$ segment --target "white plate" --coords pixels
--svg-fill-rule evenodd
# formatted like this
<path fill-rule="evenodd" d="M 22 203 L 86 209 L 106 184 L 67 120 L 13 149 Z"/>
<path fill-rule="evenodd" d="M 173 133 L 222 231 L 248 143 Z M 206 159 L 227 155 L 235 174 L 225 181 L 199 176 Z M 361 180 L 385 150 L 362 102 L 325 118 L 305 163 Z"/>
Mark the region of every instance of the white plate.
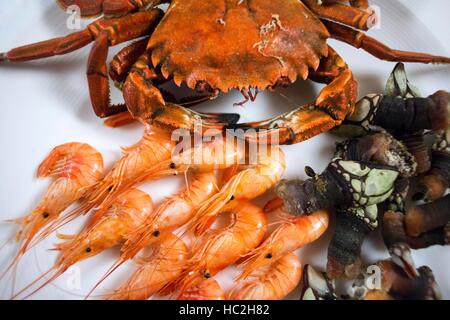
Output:
<path fill-rule="evenodd" d="M 37 165 L 54 146 L 69 141 L 81 141 L 89 143 L 101 151 L 109 165 L 120 156 L 119 147 L 132 144 L 140 137 L 141 130 L 138 126 L 115 129 L 106 128 L 91 110 L 85 76 L 85 68 L 89 47 L 71 54 L 46 60 L 1 67 L 0 80 L 2 114 L 0 118 L 1 155 L 0 172 L 0 216 L 2 220 L 20 217 L 28 212 L 38 200 L 47 186 L 49 181 L 39 181 L 34 178 Z M 450 3 L 446 1 L 379 1 L 372 1 L 381 8 L 381 28 L 370 32 L 373 36 L 398 49 L 425 51 L 436 54 L 449 55 L 450 40 L 447 32 L 450 26 L 447 15 L 450 10 Z M 35 1 L 17 0 L 3 3 L 0 15 L 0 52 L 13 47 L 70 33 L 66 26 L 67 14 L 60 10 L 53 2 L 44 0 Z M 82 286 L 78 289 L 69 289 L 72 273 L 65 274 L 32 298 L 39 299 L 80 299 L 101 276 L 110 265 L 117 254 L 115 248 L 79 264 Z M 334 41 L 329 41 L 350 65 L 360 83 L 359 96 L 372 92 L 380 92 L 394 64 L 377 60 L 366 53 Z M 288 167 L 285 178 L 304 177 L 303 167 L 308 164 L 318 171 L 324 170 L 334 147 L 334 138 L 327 133 L 306 142 L 285 148 Z M 292 105 L 278 95 L 263 93 L 255 102 L 238 109 L 232 107 L 232 103 L 241 100 L 240 94 L 231 93 L 199 108 L 203 110 L 231 112 L 240 111 L 243 121 L 263 119 L 291 109 Z M 430 265 L 446 299 L 450 298 L 450 247 L 433 247 L 428 249 L 416 251 L 414 257 L 417 265 Z M 55 258 L 55 254 L 46 250 L 57 240 L 52 236 L 30 252 L 22 261 L 17 278 L 17 288 L 23 287 L 51 266 Z M 450 70 L 449 66 L 406 65 L 411 80 L 427 95 L 439 89 L 450 91 L 449 77 Z M 298 252 L 303 264 L 310 263 L 324 268 L 327 245 L 333 232 L 331 227 L 329 232 L 319 241 Z M 298 105 L 313 100 L 320 88 L 311 82 L 300 82 L 283 91 Z M 366 240 L 362 251 L 365 262 L 371 263 L 388 256 L 377 232 Z M 166 179 L 144 187 L 156 201 L 176 191 L 181 185 L 181 181 L 176 179 Z M 99 292 L 117 287 L 127 275 L 127 265 L 104 283 Z M 229 287 L 236 272 L 232 270 L 220 273 L 217 277 L 225 288 Z M 14 246 L 10 245 L 1 251 L 0 267 L 4 267 L 11 257 Z M 0 280 L 0 298 L 10 298 L 9 279 Z M 16 229 L 6 223 L 1 225 L 2 241 L 11 236 Z M 63 233 L 75 232 L 81 223 L 81 219 L 62 229 Z M 120 102 L 120 94 L 114 89 L 114 99 Z M 299 298 L 294 292 L 290 298 Z M 423 15 L 420 20 L 416 15 Z"/>

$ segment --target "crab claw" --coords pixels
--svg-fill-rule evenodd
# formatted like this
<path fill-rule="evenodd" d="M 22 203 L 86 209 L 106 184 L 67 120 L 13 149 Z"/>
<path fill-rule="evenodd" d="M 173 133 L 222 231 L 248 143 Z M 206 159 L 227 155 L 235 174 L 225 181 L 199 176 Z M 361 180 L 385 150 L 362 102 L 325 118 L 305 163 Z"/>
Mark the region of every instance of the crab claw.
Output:
<path fill-rule="evenodd" d="M 209 129 L 213 129 L 222 130 L 237 123 L 240 116 L 237 114 L 232 114 L 222 113 L 218 114 L 212 113 L 200 113 L 177 104 L 165 102 L 164 97 L 157 87 L 152 84 L 151 77 L 155 76 L 150 69 L 146 69 L 147 74 L 141 70 L 130 73 L 123 87 L 124 98 L 129 111 L 135 118 L 144 121 L 151 122 L 164 127 L 175 129 L 184 129 L 191 132 L 198 131 L 204 132 Z"/>
<path fill-rule="evenodd" d="M 234 130 L 242 130 L 243 136 L 246 140 L 251 142 L 268 141 L 272 144 L 294 144 L 311 138 L 323 132 L 330 130 L 339 123 L 335 120 L 326 112 L 322 108 L 317 108 L 312 104 L 308 104 L 300 107 L 292 111 L 268 120 L 257 122 L 238 124 L 228 127 Z"/>
<path fill-rule="evenodd" d="M 240 115 L 231 113 L 200 113 L 176 104 L 171 104 L 167 103 L 163 108 L 157 110 L 148 120 L 163 126 L 167 126 L 171 128 L 188 130 L 192 132 L 196 131 L 204 132 L 210 129 L 222 130 L 227 127 L 234 124 L 239 121 Z"/>

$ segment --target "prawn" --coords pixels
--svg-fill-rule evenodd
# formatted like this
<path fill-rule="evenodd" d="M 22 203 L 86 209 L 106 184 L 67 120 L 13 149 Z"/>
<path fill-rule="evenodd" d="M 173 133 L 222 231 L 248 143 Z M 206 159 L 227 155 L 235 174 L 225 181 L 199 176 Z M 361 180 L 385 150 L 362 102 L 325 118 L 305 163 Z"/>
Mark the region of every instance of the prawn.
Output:
<path fill-rule="evenodd" d="M 191 249 L 192 255 L 189 260 L 185 275 L 177 281 L 181 286 L 181 293 L 187 288 L 192 286 L 192 283 L 198 281 L 199 275 L 207 279 L 216 274 L 220 271 L 233 264 L 250 251 L 259 245 L 263 239 L 267 228 L 267 219 L 261 208 L 247 201 L 234 200 L 230 202 L 220 210 L 220 214 L 228 214 L 231 218 L 230 224 L 222 228 L 215 229 L 211 229 L 195 241 Z"/>
<path fill-rule="evenodd" d="M 125 261 L 132 258 L 145 246 L 154 241 L 157 241 L 162 234 L 173 231 L 185 224 L 191 219 L 195 211 L 203 201 L 210 197 L 218 191 L 216 172 L 199 172 L 192 175 L 191 180 L 186 189 L 181 192 L 166 199 L 162 204 L 158 206 L 141 227 L 128 236 L 126 242 L 121 249 L 121 261 Z"/>
<path fill-rule="evenodd" d="M 79 262 L 94 256 L 109 248 L 122 244 L 125 240 L 124 236 L 141 225 L 153 210 L 153 202 L 149 195 L 142 191 L 135 189 L 131 189 L 126 193 L 118 198 L 116 202 L 103 214 L 101 219 L 96 223 L 87 227 L 79 235 L 59 235 L 60 238 L 66 241 L 57 245 L 53 250 L 62 252 L 55 265 L 42 275 L 15 295 L 14 298 L 30 288 L 44 277 L 51 274 L 50 278 L 46 281 L 30 294 L 25 297 L 28 297 L 35 293 L 60 276 L 71 266 Z"/>
<path fill-rule="evenodd" d="M 231 300 L 278 300 L 285 297 L 296 288 L 301 279 L 302 271 L 301 265 L 296 255 L 291 252 L 267 265 L 263 265 L 252 271 L 250 276 L 254 279 L 239 284 L 233 289 L 229 295 Z"/>
<path fill-rule="evenodd" d="M 140 173 L 133 179 L 124 184 L 114 192 L 110 192 L 106 198 L 100 206 L 107 206 L 119 195 L 133 186 L 165 177 L 188 173 L 205 172 L 210 172 L 216 170 L 226 169 L 239 162 L 244 155 L 238 144 L 233 140 L 220 137 L 211 141 L 203 142 L 201 144 L 192 146 L 189 148 L 180 150 L 180 152 L 173 154 L 171 158 L 160 162 L 145 170 Z"/>
<path fill-rule="evenodd" d="M 252 165 L 233 176 L 221 189 L 218 193 L 203 203 L 195 215 L 192 223 L 192 227 L 197 235 L 205 233 L 213 222 L 220 211 L 231 199 L 242 200 L 251 200 L 263 194 L 279 182 L 286 168 L 286 164 L 284 152 L 278 147 L 272 147 L 267 154 L 258 154 L 257 165 Z"/>
<path fill-rule="evenodd" d="M 16 235 L 16 239 L 19 243 L 19 248 L 17 253 L 13 260 L 1 276 L 3 277 L 12 268 L 17 266 L 21 257 L 22 257 L 33 243 L 37 243 L 45 237 L 43 233 L 45 227 L 61 218 L 62 212 L 75 202 L 87 194 L 87 193 L 101 178 L 103 171 L 103 159 L 101 154 L 91 146 L 87 144 L 76 142 L 72 142 L 57 146 L 51 151 L 38 167 L 37 174 L 38 178 L 50 177 L 54 179 L 48 188 L 40 201 L 30 214 L 22 218 L 13 221 L 21 226 Z"/>
<path fill-rule="evenodd" d="M 253 271 L 258 269 L 265 265 L 271 265 L 273 261 L 277 260 L 289 253 L 294 251 L 316 240 L 327 230 L 329 223 L 329 214 L 325 211 L 318 211 L 308 216 L 303 216 L 290 218 L 279 226 L 260 246 L 248 254 L 246 260 L 242 263 L 243 271 L 239 279 L 247 278 Z"/>
<path fill-rule="evenodd" d="M 121 158 L 116 162 L 106 176 L 96 184 L 93 190 L 80 206 L 71 212 L 61 224 L 67 223 L 83 213 L 87 213 L 92 209 L 100 206 L 105 199 L 112 193 L 119 189 L 121 185 L 137 177 L 140 173 L 165 160 L 170 159 L 172 151 L 175 146 L 175 142 L 171 138 L 170 131 L 146 124 L 144 129 L 144 133 L 140 141 L 130 147 L 122 148 L 123 154 Z M 49 233 L 61 226 L 56 224 Z M 97 214 L 96 217 L 101 217 Z"/>
<path fill-rule="evenodd" d="M 169 160 L 163 161 L 142 173 L 136 179 L 121 187 L 125 190 L 137 184 L 163 177 L 173 175 L 178 175 L 180 172 L 185 174 L 190 172 L 195 173 L 205 173 L 228 168 L 239 162 L 242 157 L 242 152 L 237 144 L 234 140 L 222 139 L 214 139 L 213 141 L 203 142 L 199 145 L 189 148 L 175 155 Z M 143 242 L 139 240 L 139 235 L 135 238 L 132 234 L 129 241 L 124 249 L 124 253 L 110 268 L 107 272 L 96 284 L 91 290 L 88 295 L 89 296 L 98 286 L 102 282 L 127 260 L 138 252 Z M 116 195 L 109 194 L 110 198 L 105 200 L 101 206 L 107 205 L 119 194 L 123 191 L 119 191 Z M 160 231 L 156 229 L 151 236 L 160 236 Z M 134 243 L 137 238 L 137 244 Z"/>
<path fill-rule="evenodd" d="M 198 278 L 192 280 L 189 287 L 184 288 L 182 292 L 179 293 L 177 300 L 225 300 L 225 294 L 223 290 L 217 281 L 212 277 L 206 278 L 198 274 Z"/>
<path fill-rule="evenodd" d="M 112 300 L 145 300 L 164 289 L 166 285 L 176 279 L 182 273 L 188 254 L 188 250 L 184 242 L 179 238 L 173 234 L 169 233 L 156 242 L 149 246 L 150 254 L 138 258 L 137 261 L 138 268 L 135 272 L 109 299 Z"/>

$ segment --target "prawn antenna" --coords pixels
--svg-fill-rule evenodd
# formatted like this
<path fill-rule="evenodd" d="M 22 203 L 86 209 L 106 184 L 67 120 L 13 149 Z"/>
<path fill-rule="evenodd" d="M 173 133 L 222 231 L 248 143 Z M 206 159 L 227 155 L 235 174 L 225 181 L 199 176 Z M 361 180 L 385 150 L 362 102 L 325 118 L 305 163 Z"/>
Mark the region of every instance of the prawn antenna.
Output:
<path fill-rule="evenodd" d="M 60 268 L 58 272 L 58 267 L 59 266 L 55 266 L 51 268 L 46 272 L 34 280 L 29 284 L 18 292 L 12 295 L 11 300 L 13 300 L 33 286 L 42 279 L 48 275 L 53 271 L 57 271 L 48 279 L 40 286 L 22 299 L 26 299 L 34 294 L 40 290 L 55 279 L 65 271 L 65 269 L 64 268 Z"/>
<path fill-rule="evenodd" d="M 85 300 L 89 299 L 94 291 L 98 288 L 99 285 L 103 282 L 116 270 L 127 260 L 120 258 L 107 270 L 107 271 L 102 277 L 93 287 L 87 294 L 84 299 Z"/>

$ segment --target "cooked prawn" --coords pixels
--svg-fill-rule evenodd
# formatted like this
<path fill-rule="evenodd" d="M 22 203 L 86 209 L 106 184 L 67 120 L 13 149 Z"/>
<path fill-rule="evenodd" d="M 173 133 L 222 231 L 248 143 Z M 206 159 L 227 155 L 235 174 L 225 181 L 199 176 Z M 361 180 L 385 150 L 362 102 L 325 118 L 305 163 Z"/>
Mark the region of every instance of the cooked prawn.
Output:
<path fill-rule="evenodd" d="M 202 172 L 210 172 L 216 170 L 225 169 L 232 166 L 240 161 L 243 156 L 243 152 L 235 141 L 230 139 L 221 138 L 211 141 L 203 142 L 190 148 L 183 150 L 177 154 L 173 154 L 171 158 L 154 165 L 150 168 L 139 173 L 137 177 L 124 184 L 114 192 L 110 192 L 101 206 L 107 206 L 122 192 L 138 184 L 169 176 L 189 173 Z"/>
<path fill-rule="evenodd" d="M 178 194 L 170 197 L 157 207 L 141 227 L 128 236 L 126 242 L 121 249 L 121 260 L 124 261 L 132 258 L 145 246 L 154 241 L 158 240 L 161 235 L 175 230 L 188 222 L 192 217 L 195 211 L 203 201 L 210 197 L 218 191 L 218 184 L 216 172 L 199 172 L 193 174 L 187 188 Z"/>
<path fill-rule="evenodd" d="M 3 274 L 4 276 L 13 266 L 17 266 L 20 259 L 32 244 L 32 242 L 37 242 L 44 238 L 43 229 L 51 223 L 61 218 L 62 212 L 75 202 L 87 194 L 88 191 L 98 182 L 101 177 L 103 169 L 103 159 L 100 153 L 88 144 L 73 142 L 55 147 L 48 155 L 39 166 L 37 172 L 37 178 L 50 177 L 54 179 L 48 188 L 42 199 L 29 215 L 14 221 L 21 226 L 16 236 L 20 246 L 16 256 Z"/>
<path fill-rule="evenodd" d="M 196 279 L 190 282 L 190 286 L 182 289 L 184 290 L 178 294 L 177 300 L 225 300 L 225 294 L 223 290 L 220 286 L 218 282 L 212 277 L 206 278 L 203 276 L 199 275 Z"/>
<path fill-rule="evenodd" d="M 291 252 L 270 264 L 260 266 L 260 267 L 252 271 L 250 275 L 252 279 L 241 284 L 239 284 L 230 292 L 230 299 L 235 300 L 275 300 L 282 299 L 285 297 L 296 288 L 301 278 L 302 272 L 301 265 L 296 255 Z"/>
<path fill-rule="evenodd" d="M 66 241 L 57 245 L 54 250 L 59 250 L 61 254 L 54 267 L 49 270 L 15 295 L 15 297 L 22 293 L 48 274 L 52 274 L 50 278 L 30 294 L 27 297 L 33 294 L 54 280 L 66 271 L 68 268 L 76 263 L 96 255 L 109 248 L 122 244 L 125 240 L 124 236 L 140 226 L 151 213 L 153 209 L 153 204 L 149 195 L 137 189 L 130 189 L 128 192 L 119 197 L 115 203 L 103 214 L 101 219 L 94 224 L 87 227 L 78 235 L 59 235 L 60 238 Z"/>
<path fill-rule="evenodd" d="M 170 131 L 153 126 L 145 125 L 143 137 L 135 144 L 126 148 L 122 148 L 123 152 L 122 156 L 114 165 L 107 175 L 100 181 L 96 184 L 94 189 L 81 205 L 70 213 L 61 223 L 66 223 L 80 215 L 88 212 L 92 209 L 100 206 L 107 196 L 119 189 L 121 185 L 135 178 L 141 173 L 155 165 L 170 158 L 176 142 L 172 140 Z M 59 227 L 59 225 L 54 225 L 52 230 L 48 231 L 53 231 Z M 101 218 L 97 214 L 96 217 Z"/>
<path fill-rule="evenodd" d="M 185 276 L 178 280 L 181 285 L 182 291 L 186 288 L 191 286 L 193 281 L 197 281 L 199 275 L 208 278 L 215 275 L 220 271 L 236 262 L 243 256 L 259 245 L 263 238 L 266 231 L 267 225 L 266 217 L 261 208 L 249 202 L 243 201 L 235 200 L 230 202 L 220 210 L 220 214 L 228 214 L 231 218 L 231 222 L 227 227 L 216 229 L 211 229 L 195 241 L 191 249 L 192 255 L 188 263 L 188 267 L 185 272 Z"/>
<path fill-rule="evenodd" d="M 257 248 L 248 254 L 248 258 L 243 263 L 243 271 L 240 278 L 246 278 L 255 270 L 261 268 L 261 266 L 268 265 L 289 253 L 316 240 L 327 230 L 329 223 L 329 214 L 325 211 L 317 211 L 311 215 L 289 218 L 286 222 L 282 224 Z"/>
<path fill-rule="evenodd" d="M 147 125 L 144 130 L 144 134 L 140 141 L 129 147 L 123 149 L 123 156 L 115 164 L 103 180 L 97 185 L 95 190 L 87 200 L 93 204 L 99 204 L 109 192 L 113 192 L 125 182 L 134 179 L 141 173 L 150 168 L 154 165 L 170 158 L 176 142 L 172 140 L 170 131 L 161 129 L 157 127 Z"/>
<path fill-rule="evenodd" d="M 173 234 L 170 233 L 162 237 L 158 241 L 153 243 L 149 248 L 151 250 L 150 254 L 138 258 L 138 269 L 134 273 L 109 299 L 114 300 L 145 300 L 164 289 L 166 285 L 176 279 L 182 273 L 187 259 L 188 249 L 183 241 Z"/>
<path fill-rule="evenodd" d="M 92 288 L 90 293 L 115 270 L 128 260 L 136 256 L 141 249 L 157 240 L 163 235 L 172 232 L 189 221 L 201 202 L 218 191 L 216 174 L 213 172 L 198 172 L 193 175 L 187 189 L 176 195 L 170 197 L 159 206 L 146 220 L 141 226 L 126 236 L 127 240 L 121 248 L 121 254 L 119 258 L 97 284 Z"/>
<path fill-rule="evenodd" d="M 200 235 L 206 232 L 223 206 L 225 206 L 231 199 L 242 200 L 251 200 L 263 194 L 279 182 L 286 168 L 285 156 L 283 151 L 278 147 L 274 147 L 266 154 L 262 154 L 258 156 L 257 163 L 241 171 L 231 178 L 221 189 L 217 194 L 204 202 L 195 215 L 192 226 L 195 230 L 196 234 Z"/>

